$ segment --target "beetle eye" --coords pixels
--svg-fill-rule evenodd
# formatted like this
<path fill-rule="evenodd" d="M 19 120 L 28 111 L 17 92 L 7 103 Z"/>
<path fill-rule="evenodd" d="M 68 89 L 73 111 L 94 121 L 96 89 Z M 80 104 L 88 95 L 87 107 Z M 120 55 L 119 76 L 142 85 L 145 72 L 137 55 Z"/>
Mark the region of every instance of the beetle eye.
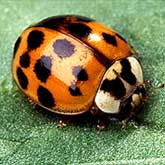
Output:
<path fill-rule="evenodd" d="M 134 93 L 136 94 L 140 94 L 141 93 L 144 98 L 146 96 L 146 92 L 145 88 L 143 84 L 142 84 L 138 86 Z"/>

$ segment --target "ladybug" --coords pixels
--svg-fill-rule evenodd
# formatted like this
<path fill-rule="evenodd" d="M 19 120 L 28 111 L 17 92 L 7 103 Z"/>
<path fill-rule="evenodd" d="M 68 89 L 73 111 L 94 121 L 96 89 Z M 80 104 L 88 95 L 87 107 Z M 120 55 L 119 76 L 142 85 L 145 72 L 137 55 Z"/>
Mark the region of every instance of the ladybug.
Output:
<path fill-rule="evenodd" d="M 12 67 L 13 77 L 17 85 L 23 93 L 35 103 L 48 110 L 56 113 L 70 115 L 75 115 L 83 113 L 87 111 L 94 110 L 102 112 L 106 114 L 119 116 L 123 118 L 129 118 L 132 114 L 136 114 L 139 110 L 143 102 L 145 95 L 145 87 L 143 81 L 143 74 L 141 66 L 138 60 L 132 55 L 136 53 L 133 48 L 128 44 L 126 40 L 115 31 L 92 19 L 82 16 L 66 15 L 64 16 L 56 16 L 45 19 L 38 23 L 31 26 L 24 30 L 16 42 L 14 48 Z"/>

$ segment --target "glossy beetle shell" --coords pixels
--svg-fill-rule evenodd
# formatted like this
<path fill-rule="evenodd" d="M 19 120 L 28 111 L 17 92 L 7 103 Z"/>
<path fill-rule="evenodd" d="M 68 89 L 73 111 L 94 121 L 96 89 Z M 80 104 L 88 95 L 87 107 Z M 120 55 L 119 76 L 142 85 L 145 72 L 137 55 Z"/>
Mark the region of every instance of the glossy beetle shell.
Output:
<path fill-rule="evenodd" d="M 80 16 L 58 16 L 48 18 L 40 22 L 25 29 L 15 43 L 13 61 L 12 67 L 14 80 L 23 93 L 39 105 L 53 112 L 64 114 L 79 114 L 89 110 L 93 104 L 95 96 L 100 85 L 102 78 L 109 67 L 116 61 L 131 56 L 134 52 L 130 45 L 116 32 L 110 28 L 108 28 L 94 20 Z"/>

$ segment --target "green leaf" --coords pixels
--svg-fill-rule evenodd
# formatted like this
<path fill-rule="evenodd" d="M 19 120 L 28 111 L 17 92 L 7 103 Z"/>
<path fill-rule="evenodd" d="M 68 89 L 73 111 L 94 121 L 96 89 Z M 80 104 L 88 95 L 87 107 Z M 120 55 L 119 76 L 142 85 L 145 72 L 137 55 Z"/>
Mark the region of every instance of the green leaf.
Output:
<path fill-rule="evenodd" d="M 29 104 L 25 96 L 21 93 L 12 80 L 11 67 L 13 47 L 14 43 L 24 28 L 42 19 L 53 15 L 72 14 L 83 15 L 97 20 L 117 30 L 126 40 L 132 44 L 139 54 L 138 56 L 143 66 L 145 80 L 151 80 L 153 85 L 156 86 L 165 82 L 165 48 L 164 44 L 165 38 L 165 15 L 164 0 L 157 0 L 136 1 L 125 0 L 114 0 L 110 1 L 106 0 L 58 0 L 54 1 L 48 0 L 19 0 L 7 0 L 0 2 L 0 10 L 1 14 L 0 21 L 0 112 L 0 164 L 8 165 L 35 164 L 82 164 L 86 165 L 103 164 L 165 164 L 165 119 L 165 89 L 153 90 L 149 87 L 148 91 L 153 91 L 154 95 L 150 97 L 144 106 L 140 116 L 141 121 L 140 126 L 136 127 L 130 122 L 126 129 L 121 129 L 120 123 L 113 121 L 107 125 L 106 129 L 102 131 L 96 130 L 97 120 L 91 116 L 84 116 L 71 120 L 65 128 L 58 128 L 57 125 L 62 116 L 48 112 L 36 106 Z"/>

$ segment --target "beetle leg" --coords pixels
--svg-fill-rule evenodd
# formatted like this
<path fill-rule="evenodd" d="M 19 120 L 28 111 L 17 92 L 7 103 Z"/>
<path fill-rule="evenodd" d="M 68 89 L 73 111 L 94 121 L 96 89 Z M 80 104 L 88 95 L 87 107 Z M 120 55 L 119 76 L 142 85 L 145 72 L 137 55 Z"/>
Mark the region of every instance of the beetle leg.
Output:
<path fill-rule="evenodd" d="M 58 124 L 57 125 L 58 128 L 64 128 L 66 126 L 66 122 L 64 120 L 60 120 Z"/>

